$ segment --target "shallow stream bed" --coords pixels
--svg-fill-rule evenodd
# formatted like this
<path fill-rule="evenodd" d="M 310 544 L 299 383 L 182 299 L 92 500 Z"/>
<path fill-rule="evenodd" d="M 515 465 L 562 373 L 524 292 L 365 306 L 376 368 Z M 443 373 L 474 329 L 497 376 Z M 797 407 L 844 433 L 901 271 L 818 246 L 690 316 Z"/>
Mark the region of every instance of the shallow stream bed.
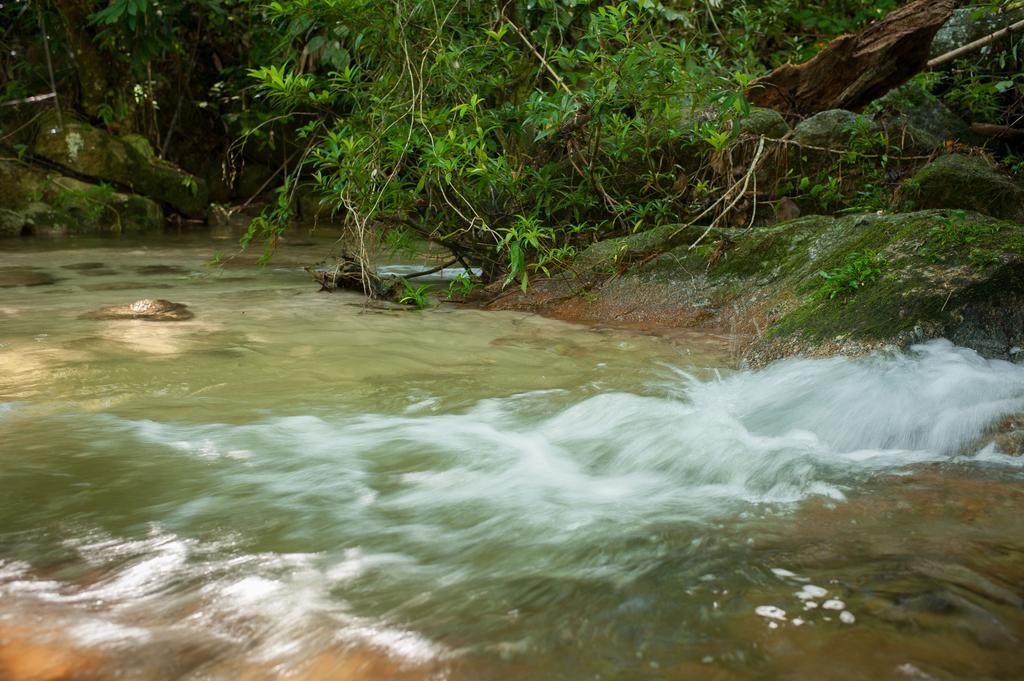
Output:
<path fill-rule="evenodd" d="M 734 370 L 726 339 L 684 334 L 670 339 L 572 325 L 533 316 L 442 307 L 421 312 L 368 308 L 357 295 L 319 293 L 300 268 L 325 253 L 325 240 L 286 246 L 262 272 L 246 257 L 215 273 L 204 266 L 217 244 L 196 237 L 149 242 L 7 242 L 0 245 L 0 680 L 240 680 L 829 679 L 1024 679 L 1024 463 L 981 444 L 1002 417 L 1024 411 L 1024 367 L 988 360 L 939 340 L 913 351 L 854 360 L 789 360 L 756 372 Z M 195 318 L 179 322 L 80 319 L 82 313 L 145 298 L 187 303 Z"/>

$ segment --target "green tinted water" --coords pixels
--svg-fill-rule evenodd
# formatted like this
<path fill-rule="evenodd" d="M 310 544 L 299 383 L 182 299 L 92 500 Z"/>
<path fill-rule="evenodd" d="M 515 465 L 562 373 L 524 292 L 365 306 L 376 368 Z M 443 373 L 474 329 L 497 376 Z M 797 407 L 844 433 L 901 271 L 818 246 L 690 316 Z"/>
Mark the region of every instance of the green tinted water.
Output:
<path fill-rule="evenodd" d="M 442 307 L 422 312 L 370 308 L 356 295 L 319 293 L 300 270 L 331 247 L 325 238 L 283 247 L 273 266 L 260 272 L 247 257 L 213 274 L 202 264 L 218 245 L 204 236 L 141 242 L 10 242 L 0 245 L 0 353 L 0 676 L 13 679 L 512 679 L 1019 678 L 1024 672 L 1019 647 L 1024 630 L 1024 498 L 1019 461 L 982 447 L 981 435 L 1004 415 L 1024 410 L 1024 370 L 937 342 L 907 356 L 783 363 L 762 372 L 733 371 L 722 339 L 696 335 L 667 339 L 575 326 L 532 316 Z M 81 320 L 81 313 L 144 297 L 188 303 L 195 319 L 171 323 Z"/>

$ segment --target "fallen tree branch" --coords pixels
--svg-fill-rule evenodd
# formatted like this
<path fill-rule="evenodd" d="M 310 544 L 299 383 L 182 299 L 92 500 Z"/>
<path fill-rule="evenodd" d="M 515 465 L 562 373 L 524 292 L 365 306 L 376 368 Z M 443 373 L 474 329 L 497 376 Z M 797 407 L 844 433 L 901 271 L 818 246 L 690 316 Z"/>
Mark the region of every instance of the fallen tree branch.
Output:
<path fill-rule="evenodd" d="M 929 50 L 936 31 L 950 18 L 959 0 L 916 0 L 891 12 L 887 16 L 856 34 L 840 36 L 809 61 L 798 65 L 786 64 L 766 76 L 753 80 L 747 91 L 747 97 L 755 105 L 776 110 L 791 116 L 804 116 L 830 109 L 859 110 L 890 90 L 904 83 L 927 65 Z"/>
<path fill-rule="evenodd" d="M 716 218 L 712 220 L 707 229 L 690 245 L 688 250 L 693 250 L 715 227 L 721 217 L 728 214 L 742 198 L 745 194 L 748 186 L 757 169 L 764 149 L 765 137 L 761 136 L 759 140 L 755 153 L 743 178 L 734 185 L 720 200 L 724 200 L 725 197 L 742 182 L 742 186 L 733 199 Z M 693 225 L 700 216 L 692 221 L 687 226 Z"/>
<path fill-rule="evenodd" d="M 1019 140 L 1024 140 L 1024 129 L 1015 128 L 1007 125 L 1002 125 L 982 123 L 971 123 L 971 131 L 982 136 L 998 139 Z"/>
<path fill-rule="evenodd" d="M 1019 30 L 1024 29 L 1024 19 L 992 33 L 984 37 L 957 48 L 932 59 L 927 62 L 927 68 L 932 69 L 992 43 L 1003 37 L 1008 36 L 1013 32 Z"/>
<path fill-rule="evenodd" d="M 402 275 L 402 278 L 407 279 L 411 279 L 430 275 L 441 271 L 453 265 L 458 262 L 457 257 L 443 264 L 428 270 L 417 272 L 412 274 Z"/>

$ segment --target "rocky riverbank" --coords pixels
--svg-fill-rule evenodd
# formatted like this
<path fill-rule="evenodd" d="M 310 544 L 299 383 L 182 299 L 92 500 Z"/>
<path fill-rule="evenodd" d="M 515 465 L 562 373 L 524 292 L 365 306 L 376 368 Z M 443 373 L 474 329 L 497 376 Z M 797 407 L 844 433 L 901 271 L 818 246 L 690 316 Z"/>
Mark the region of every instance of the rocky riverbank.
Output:
<path fill-rule="evenodd" d="M 622 239 L 599 242 L 584 252 L 568 271 L 493 301 L 492 308 L 528 310 L 569 320 L 657 330 L 692 328 L 724 332 L 734 337 L 738 356 L 755 366 L 787 356 L 861 353 L 886 346 L 902 347 L 931 338 L 947 337 L 986 356 L 1022 362 L 1024 357 L 1024 225 L 957 209 L 938 209 L 891 215 L 810 216 L 747 231 L 732 245 L 727 240 L 737 236 L 734 230 L 713 230 L 704 236 L 705 228 L 668 226 Z"/>

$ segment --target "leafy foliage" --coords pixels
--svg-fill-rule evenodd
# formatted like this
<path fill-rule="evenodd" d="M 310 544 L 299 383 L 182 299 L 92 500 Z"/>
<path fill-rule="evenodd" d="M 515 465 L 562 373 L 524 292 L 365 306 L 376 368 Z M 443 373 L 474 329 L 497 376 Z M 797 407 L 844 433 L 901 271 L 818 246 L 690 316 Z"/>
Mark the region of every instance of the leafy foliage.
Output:
<path fill-rule="evenodd" d="M 874 251 L 866 250 L 848 254 L 843 264 L 829 271 L 822 271 L 818 274 L 825 281 L 814 295 L 819 298 L 831 300 L 837 297 L 847 299 L 851 298 L 864 287 L 877 280 L 882 273 L 884 262 L 880 255 Z"/>

